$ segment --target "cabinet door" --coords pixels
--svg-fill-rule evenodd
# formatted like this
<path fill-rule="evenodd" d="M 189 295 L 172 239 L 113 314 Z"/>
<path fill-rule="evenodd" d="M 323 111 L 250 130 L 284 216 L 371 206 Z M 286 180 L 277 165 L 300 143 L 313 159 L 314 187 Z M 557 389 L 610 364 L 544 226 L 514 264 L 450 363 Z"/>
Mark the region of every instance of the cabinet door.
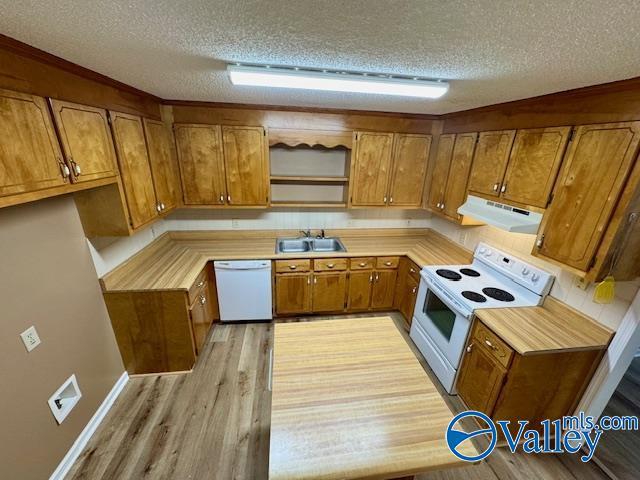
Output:
<path fill-rule="evenodd" d="M 516 135 L 504 181 L 501 188 L 502 197 L 507 200 L 527 205 L 545 208 L 550 197 L 566 147 L 571 127 L 550 128 L 519 130 Z"/>
<path fill-rule="evenodd" d="M 260 127 L 236 127 L 224 126 L 223 131 L 223 141 L 224 159 L 226 175 L 227 201 L 230 205 L 251 206 L 268 206 L 269 170 L 265 144 L 266 140 L 264 128 Z"/>
<path fill-rule="evenodd" d="M 8 195 L 39 190 L 59 186 L 67 182 L 68 170 L 63 161 L 52 123 L 45 100 L 39 97 L 0 89 L 0 196 Z"/>
<path fill-rule="evenodd" d="M 177 207 L 180 201 L 181 192 L 178 166 L 175 154 L 175 147 L 172 134 L 165 124 L 159 121 L 144 119 L 144 125 L 152 174 L 158 203 L 163 206 L 162 213 L 167 213 Z"/>
<path fill-rule="evenodd" d="M 640 137 L 640 122 L 621 123 L 581 126 L 576 129 L 574 140 L 570 144 L 554 194 L 553 199 L 543 218 L 537 244 L 534 253 L 547 257 L 582 271 L 588 270 L 631 169 L 636 159 Z"/>
<path fill-rule="evenodd" d="M 212 302 L 212 295 L 209 288 L 205 286 L 196 299 L 189 312 L 191 320 L 195 346 L 196 346 L 196 354 L 200 354 L 204 346 L 207 335 L 211 327 L 214 317 L 214 305 Z"/>
<path fill-rule="evenodd" d="M 106 110 L 57 100 L 50 100 L 54 119 L 67 162 L 70 166 L 74 182 L 81 182 L 117 176 L 116 157 Z"/>
<path fill-rule="evenodd" d="M 397 274 L 397 270 L 379 270 L 381 271 L 374 271 L 371 307 L 374 309 L 391 309 L 393 306 L 394 297 Z"/>
<path fill-rule="evenodd" d="M 457 220 L 461 217 L 457 212 L 458 208 L 463 204 L 466 198 L 467 190 L 467 185 L 471 168 L 477 137 L 477 133 L 466 133 L 456 135 L 455 144 L 452 155 L 448 178 L 446 184 L 446 191 L 444 199 L 443 213 L 453 219 Z"/>
<path fill-rule="evenodd" d="M 440 135 L 438 142 L 437 149 L 434 161 L 434 165 L 429 193 L 429 207 L 433 210 L 441 210 L 441 206 L 444 201 L 446 188 L 449 172 L 450 165 L 455 139 L 455 134 Z"/>
<path fill-rule="evenodd" d="M 153 183 L 142 121 L 140 117 L 116 112 L 110 112 L 113 131 L 120 171 L 130 218 L 131 224 L 134 229 L 149 222 L 157 216 L 158 210 Z"/>
<path fill-rule="evenodd" d="M 408 325 L 411 325 L 412 320 L 416 301 L 419 283 L 413 278 L 408 275 L 404 287 L 405 293 L 404 293 L 402 302 L 400 306 L 400 310 L 406 321 Z"/>
<path fill-rule="evenodd" d="M 506 369 L 495 360 L 479 346 L 471 343 L 470 348 L 465 354 L 460 369 L 460 374 L 457 384 L 457 392 L 469 409 L 480 411 L 491 416 L 506 376 Z"/>
<path fill-rule="evenodd" d="M 393 133 L 356 132 L 355 153 L 352 162 L 350 186 L 351 190 L 351 204 L 355 206 L 383 206 L 387 204 L 387 187 L 388 187 L 392 155 Z"/>
<path fill-rule="evenodd" d="M 368 310 L 371 302 L 371 298 L 373 277 L 373 271 L 351 271 L 349 277 L 348 302 L 348 311 L 363 311 Z"/>
<path fill-rule="evenodd" d="M 281 314 L 311 313 L 311 274 L 283 274 L 275 276 L 276 286 L 276 313 Z"/>
<path fill-rule="evenodd" d="M 226 190 L 221 131 L 221 126 L 197 124 L 176 124 L 174 128 L 182 185 L 184 204 L 189 205 L 224 205 L 227 194 Z"/>
<path fill-rule="evenodd" d="M 475 151 L 468 189 L 471 192 L 475 192 L 487 195 L 498 196 L 506 169 L 511 149 L 515 134 L 515 130 L 484 132 L 480 133 Z"/>
<path fill-rule="evenodd" d="M 412 207 L 419 207 L 422 203 L 425 179 L 431 143 L 431 135 L 404 134 L 395 134 L 391 181 L 389 192 L 389 205 Z"/>
<path fill-rule="evenodd" d="M 314 274 L 313 279 L 312 310 L 315 313 L 344 311 L 345 307 L 346 291 L 347 286 L 346 281 L 347 274 L 344 272 L 340 273 L 332 273 Z"/>

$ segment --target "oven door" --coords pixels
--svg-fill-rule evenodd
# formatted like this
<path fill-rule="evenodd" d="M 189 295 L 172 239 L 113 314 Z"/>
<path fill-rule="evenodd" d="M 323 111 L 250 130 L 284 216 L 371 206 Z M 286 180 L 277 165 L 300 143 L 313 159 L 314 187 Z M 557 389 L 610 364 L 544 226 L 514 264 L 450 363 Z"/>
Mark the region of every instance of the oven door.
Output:
<path fill-rule="evenodd" d="M 470 314 L 466 315 L 458 308 L 454 304 L 453 300 L 449 299 L 444 292 L 437 294 L 433 286 L 421 278 L 420 291 L 414 313 L 414 321 L 418 321 L 420 325 L 432 342 L 456 370 L 458 368 L 470 327 Z"/>

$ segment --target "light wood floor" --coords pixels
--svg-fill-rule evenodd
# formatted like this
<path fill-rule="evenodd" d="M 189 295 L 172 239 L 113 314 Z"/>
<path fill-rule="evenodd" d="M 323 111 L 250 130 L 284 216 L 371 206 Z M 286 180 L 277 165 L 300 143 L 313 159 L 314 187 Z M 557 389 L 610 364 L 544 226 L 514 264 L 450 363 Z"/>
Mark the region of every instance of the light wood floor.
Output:
<path fill-rule="evenodd" d="M 273 325 L 268 323 L 217 325 L 208 338 L 206 347 L 193 372 L 189 374 L 154 376 L 132 378 L 68 475 L 67 479 L 169 479 L 254 480 L 267 479 L 271 397 L 267 389 L 268 353 L 272 345 Z M 603 472 L 592 462 L 583 464 L 576 455 L 538 455 L 512 454 L 506 449 L 496 449 L 486 462 L 473 466 L 419 475 L 418 480 L 439 479 L 445 480 L 468 479 L 575 479 L 586 480 L 606 478 Z M 404 329 L 404 321 L 398 313 L 391 313 L 411 347 L 417 352 Z M 440 391 L 455 411 L 463 407 L 457 398 Z M 422 365 L 438 386 L 437 381 L 423 360 Z M 330 317 L 312 317 L 317 320 Z"/>

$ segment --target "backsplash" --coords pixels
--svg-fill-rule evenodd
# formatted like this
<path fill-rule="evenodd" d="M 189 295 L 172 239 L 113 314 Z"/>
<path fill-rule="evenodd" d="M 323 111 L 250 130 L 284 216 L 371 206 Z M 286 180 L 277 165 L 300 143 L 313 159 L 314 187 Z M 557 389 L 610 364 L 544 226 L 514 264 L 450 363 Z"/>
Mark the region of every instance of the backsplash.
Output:
<path fill-rule="evenodd" d="M 595 285 L 591 285 L 584 291 L 576 285 L 579 277 L 557 266 L 531 255 L 536 236 L 532 235 L 511 233 L 490 226 L 472 227 L 462 227 L 434 216 L 431 218 L 430 227 L 473 251 L 478 243 L 482 241 L 513 254 L 548 271 L 556 276 L 551 295 L 615 330 L 622 320 L 640 287 L 640 279 L 628 282 L 616 282 L 616 297 L 612 303 L 604 305 L 592 302 Z"/>

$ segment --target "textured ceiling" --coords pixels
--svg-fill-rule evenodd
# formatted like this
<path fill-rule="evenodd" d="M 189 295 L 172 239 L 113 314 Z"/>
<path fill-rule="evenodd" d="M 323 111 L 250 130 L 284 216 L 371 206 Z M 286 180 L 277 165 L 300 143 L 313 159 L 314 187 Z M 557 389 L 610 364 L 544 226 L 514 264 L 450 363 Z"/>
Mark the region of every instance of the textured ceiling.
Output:
<path fill-rule="evenodd" d="M 1 0 L 0 32 L 163 98 L 172 99 L 326 107 L 439 114 L 627 78 L 640 75 L 640 4 L 637 0 L 597 1 L 593 0 L 521 1 L 495 0 L 439 1 L 417 0 L 275 0 L 271 1 L 229 0 L 168 0 L 108 1 L 86 0 L 16 1 Z M 451 89 L 443 99 L 428 101 L 395 97 L 241 87 L 232 87 L 224 69 L 227 62 L 265 63 L 423 76 L 450 80 Z"/>

